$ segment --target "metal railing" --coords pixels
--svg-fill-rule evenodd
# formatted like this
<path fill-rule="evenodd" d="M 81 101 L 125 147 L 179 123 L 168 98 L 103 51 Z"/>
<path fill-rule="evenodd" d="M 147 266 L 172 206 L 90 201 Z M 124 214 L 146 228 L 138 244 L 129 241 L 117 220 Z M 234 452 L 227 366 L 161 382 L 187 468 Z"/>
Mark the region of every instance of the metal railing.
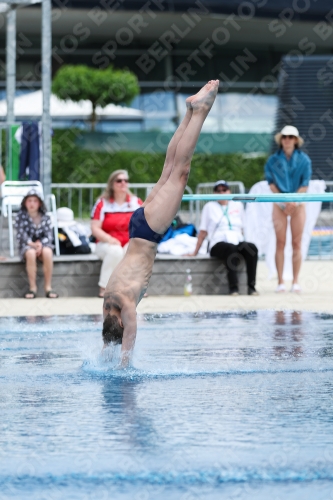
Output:
<path fill-rule="evenodd" d="M 57 202 L 57 207 L 66 206 L 72 209 L 76 217 L 81 219 L 89 217 L 93 206 L 95 202 L 102 194 L 106 187 L 106 183 L 52 183 L 51 186 L 53 194 L 55 194 Z M 155 183 L 130 183 L 129 188 L 131 192 L 143 200 L 145 200 L 155 185 Z M 190 220 L 193 221 L 194 217 L 193 201 L 184 205 L 188 211 Z M 186 185 L 185 192 L 189 194 L 193 193 L 192 189 Z"/>
<path fill-rule="evenodd" d="M 228 185 L 232 194 L 245 194 L 245 188 L 243 182 L 237 181 L 228 181 Z M 196 186 L 196 194 L 212 194 L 215 183 L 209 182 L 211 183 L 201 183 Z M 195 224 L 198 229 L 200 223 L 200 217 L 203 207 L 206 202 L 204 201 L 195 201 L 195 213 L 196 211 Z"/>
<path fill-rule="evenodd" d="M 313 260 L 333 260 L 333 201 L 324 201 L 322 205 L 321 211 L 316 223 L 312 236 L 309 247 L 307 258 Z M 325 181 L 326 187 L 326 193 L 333 193 L 333 181 Z"/>

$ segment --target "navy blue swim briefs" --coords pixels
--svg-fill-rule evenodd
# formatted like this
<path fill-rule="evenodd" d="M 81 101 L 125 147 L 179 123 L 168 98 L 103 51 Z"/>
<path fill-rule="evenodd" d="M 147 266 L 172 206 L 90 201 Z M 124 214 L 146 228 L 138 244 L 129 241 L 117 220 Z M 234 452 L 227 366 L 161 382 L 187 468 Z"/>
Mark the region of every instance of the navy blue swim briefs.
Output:
<path fill-rule="evenodd" d="M 163 238 L 164 234 L 159 234 L 152 230 L 149 226 L 146 220 L 144 213 L 144 207 L 139 207 L 133 214 L 130 220 L 129 227 L 129 238 L 138 238 L 145 239 L 154 243 L 158 244 Z"/>

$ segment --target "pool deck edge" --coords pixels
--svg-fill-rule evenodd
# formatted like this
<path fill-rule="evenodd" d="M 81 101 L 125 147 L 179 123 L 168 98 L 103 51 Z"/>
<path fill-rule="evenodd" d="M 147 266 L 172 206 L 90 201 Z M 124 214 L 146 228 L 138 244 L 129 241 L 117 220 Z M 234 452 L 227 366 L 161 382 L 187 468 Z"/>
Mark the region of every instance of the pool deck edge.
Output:
<path fill-rule="evenodd" d="M 276 279 L 268 279 L 268 274 L 265 262 L 260 261 L 258 265 L 257 286 L 260 295 L 255 297 L 243 295 L 238 296 L 212 295 L 194 295 L 190 297 L 178 296 L 153 296 L 143 299 L 138 307 L 138 313 L 165 313 L 172 312 L 177 313 L 188 312 L 193 313 L 201 311 L 254 310 L 264 309 L 275 310 L 297 310 L 308 311 L 333 312 L 333 261 L 305 261 L 302 266 L 300 283 L 302 288 L 302 294 L 293 294 L 289 292 L 278 294 L 274 292 L 276 285 Z M 0 316 L 36 316 L 102 314 L 102 299 L 86 297 L 61 297 L 57 299 L 36 298 L 32 300 L 24 299 L 0 299 Z M 287 291 L 290 287 L 290 283 L 286 282 Z"/>

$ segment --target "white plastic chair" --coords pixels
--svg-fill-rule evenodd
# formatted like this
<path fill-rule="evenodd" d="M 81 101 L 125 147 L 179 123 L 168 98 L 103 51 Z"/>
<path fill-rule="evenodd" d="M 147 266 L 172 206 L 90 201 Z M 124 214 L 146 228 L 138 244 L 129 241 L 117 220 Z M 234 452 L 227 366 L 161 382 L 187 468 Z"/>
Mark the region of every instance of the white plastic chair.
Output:
<path fill-rule="evenodd" d="M 45 202 L 46 206 L 50 205 L 50 210 L 48 214 L 51 218 L 54 234 L 56 255 L 59 256 L 60 252 L 58 237 L 58 231 L 56 209 L 56 200 L 53 194 L 50 195 L 44 200 L 43 185 L 38 181 L 5 181 L 1 186 L 1 224 L 0 233 L 2 233 L 3 227 L 3 219 L 8 217 L 10 257 L 14 257 L 14 245 L 13 222 L 13 218 L 12 214 L 13 210 L 19 210 L 22 200 L 31 189 L 35 189 L 40 196 Z"/>

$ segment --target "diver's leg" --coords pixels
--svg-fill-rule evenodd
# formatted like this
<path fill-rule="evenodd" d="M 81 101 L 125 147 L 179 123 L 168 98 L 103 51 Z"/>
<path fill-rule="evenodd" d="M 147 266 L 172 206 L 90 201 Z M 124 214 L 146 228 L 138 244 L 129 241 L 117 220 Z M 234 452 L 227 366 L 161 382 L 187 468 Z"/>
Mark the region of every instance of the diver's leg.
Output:
<path fill-rule="evenodd" d="M 193 110 L 191 104 L 194 99 L 198 97 L 204 92 L 206 87 L 210 82 L 202 88 L 196 95 L 191 96 L 186 99 L 186 104 L 187 110 L 185 115 L 182 121 L 171 139 L 167 149 L 166 156 L 162 172 L 160 178 L 150 193 L 145 201 L 144 206 L 148 203 L 150 203 L 160 189 L 165 183 L 168 179 L 171 173 L 173 166 L 177 147 L 191 119 Z"/>
<path fill-rule="evenodd" d="M 217 94 L 218 88 L 218 80 L 214 80 L 206 85 L 203 92 L 199 92 L 192 101 L 193 114 L 177 146 L 174 158 L 174 163 L 169 178 L 159 190 L 151 201 L 145 204 L 145 216 L 148 224 L 152 230 L 162 235 L 170 225 L 179 208 L 181 201 L 187 182 L 190 170 L 191 161 L 202 126 L 213 104 Z"/>
<path fill-rule="evenodd" d="M 174 134 L 170 142 L 168 147 L 164 164 L 162 172 L 160 177 L 158 181 L 146 199 L 144 205 L 150 202 L 155 197 L 157 193 L 169 178 L 172 169 L 176 148 L 192 116 L 192 108 L 187 106 L 187 110 L 184 118 Z"/>

